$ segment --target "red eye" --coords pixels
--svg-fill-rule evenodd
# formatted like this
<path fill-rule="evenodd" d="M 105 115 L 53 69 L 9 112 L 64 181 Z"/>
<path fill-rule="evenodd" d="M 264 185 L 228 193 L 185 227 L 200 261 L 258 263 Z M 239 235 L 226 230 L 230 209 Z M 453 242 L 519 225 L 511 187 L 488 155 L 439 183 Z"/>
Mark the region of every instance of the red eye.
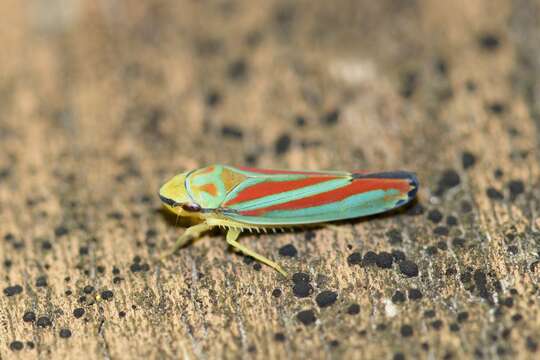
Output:
<path fill-rule="evenodd" d="M 197 204 L 193 203 L 185 203 L 187 204 L 182 204 L 182 209 L 188 212 L 197 212 L 201 211 L 201 207 Z"/>

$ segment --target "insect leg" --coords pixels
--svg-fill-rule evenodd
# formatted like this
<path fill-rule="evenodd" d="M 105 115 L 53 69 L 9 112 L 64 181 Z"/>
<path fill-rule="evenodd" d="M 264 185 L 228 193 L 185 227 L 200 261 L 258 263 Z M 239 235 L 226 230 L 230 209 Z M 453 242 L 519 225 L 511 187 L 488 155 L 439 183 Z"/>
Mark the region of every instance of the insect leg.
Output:
<path fill-rule="evenodd" d="M 161 256 L 162 260 L 175 253 L 178 249 L 182 247 L 187 243 L 192 240 L 199 237 L 203 232 L 210 230 L 213 226 L 205 222 L 192 226 L 185 230 L 185 231 L 176 241 L 173 247 L 168 251 Z"/>
<path fill-rule="evenodd" d="M 259 261 L 273 268 L 279 272 L 284 276 L 287 277 L 287 273 L 285 271 L 280 265 L 242 245 L 236 241 L 241 231 L 240 230 L 231 228 L 227 231 L 226 239 L 227 243 L 237 250 L 241 252 L 246 255 L 250 256 Z"/>

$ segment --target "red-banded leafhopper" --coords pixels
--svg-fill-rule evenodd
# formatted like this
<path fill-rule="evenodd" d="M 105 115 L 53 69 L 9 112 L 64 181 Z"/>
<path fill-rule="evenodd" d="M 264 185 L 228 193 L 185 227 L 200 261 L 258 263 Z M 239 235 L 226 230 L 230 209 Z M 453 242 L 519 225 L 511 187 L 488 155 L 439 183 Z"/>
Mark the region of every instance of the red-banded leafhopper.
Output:
<path fill-rule="evenodd" d="M 419 186 L 417 178 L 413 173 L 401 171 L 371 173 L 334 171 L 294 171 L 261 169 L 220 165 L 212 165 L 207 167 L 186 172 L 175 176 L 161 187 L 159 194 L 164 205 L 171 211 L 179 216 L 190 218 L 196 223 L 184 232 L 175 243 L 172 252 L 214 227 L 219 226 L 227 229 L 226 240 L 232 247 L 286 275 L 286 273 L 280 265 L 240 244 L 237 240 L 240 233 L 245 230 L 266 231 L 270 229 L 321 223 L 365 216 L 384 212 L 402 206 L 414 198 Z"/>

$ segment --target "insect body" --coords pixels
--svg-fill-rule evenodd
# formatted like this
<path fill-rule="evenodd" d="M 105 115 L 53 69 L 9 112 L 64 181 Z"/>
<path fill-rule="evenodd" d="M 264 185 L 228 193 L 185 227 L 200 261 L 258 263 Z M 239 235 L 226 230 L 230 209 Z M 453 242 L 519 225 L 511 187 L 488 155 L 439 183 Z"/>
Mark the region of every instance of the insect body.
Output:
<path fill-rule="evenodd" d="M 236 249 L 272 267 L 284 275 L 285 271 L 276 263 L 238 243 L 237 238 L 243 230 L 265 231 L 269 229 L 320 223 L 353 218 L 385 212 L 405 204 L 415 197 L 419 185 L 415 174 L 403 171 L 371 173 L 331 171 L 289 171 L 235 167 L 223 165 L 213 165 L 186 172 L 175 176 L 161 187 L 159 195 L 165 207 L 179 216 L 192 218 L 197 224 L 188 228 L 175 243 L 171 253 L 211 228 L 218 226 L 227 228 L 226 242 Z"/>

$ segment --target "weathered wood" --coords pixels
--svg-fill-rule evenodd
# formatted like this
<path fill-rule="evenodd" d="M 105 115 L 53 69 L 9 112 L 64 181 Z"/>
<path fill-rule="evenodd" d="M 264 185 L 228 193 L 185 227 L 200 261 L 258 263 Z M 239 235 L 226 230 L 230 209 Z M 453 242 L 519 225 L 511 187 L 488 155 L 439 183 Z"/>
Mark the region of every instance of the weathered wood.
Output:
<path fill-rule="evenodd" d="M 396 358 L 433 358 L 498 357 L 535 358 L 540 337 L 539 281 L 539 165 L 540 3 L 531 1 L 269 1 L 22 1 L 6 0 L 0 3 L 0 45 L 0 256 L 2 270 L 0 302 L 0 358 L 210 358 Z M 295 282 L 228 250 L 220 232 L 211 233 L 160 265 L 155 261 L 183 230 L 161 209 L 156 189 L 174 173 L 215 162 L 281 168 L 382 170 L 401 168 L 416 171 L 421 181 L 420 201 L 404 212 L 341 224 L 335 227 L 276 234 L 243 236 L 240 241 L 285 265 Z"/>

